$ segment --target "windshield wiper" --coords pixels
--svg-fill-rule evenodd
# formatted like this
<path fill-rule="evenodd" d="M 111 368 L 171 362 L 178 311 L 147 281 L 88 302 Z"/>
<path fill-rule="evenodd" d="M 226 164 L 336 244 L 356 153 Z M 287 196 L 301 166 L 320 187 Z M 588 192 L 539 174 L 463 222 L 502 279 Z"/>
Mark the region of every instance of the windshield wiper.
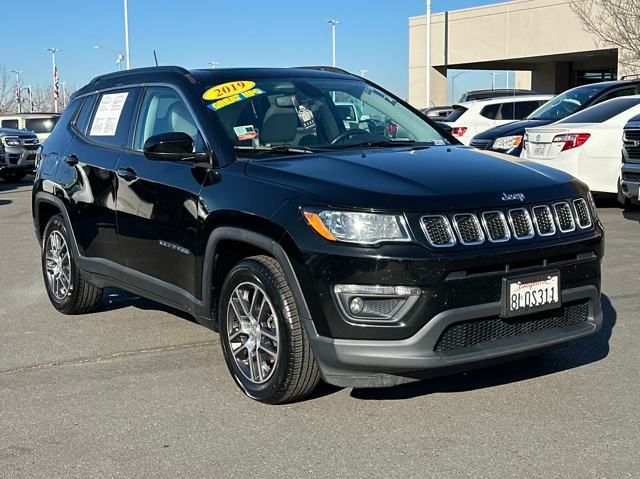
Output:
<path fill-rule="evenodd" d="M 276 145 L 278 146 L 233 146 L 236 151 L 260 152 L 264 152 L 280 154 L 298 154 L 313 153 L 321 150 L 319 150 L 303 146 Z"/>
<path fill-rule="evenodd" d="M 412 147 L 418 147 L 427 148 L 432 146 L 435 144 L 432 142 L 422 142 L 411 140 L 392 140 L 389 139 L 385 140 L 377 140 L 354 144 L 345 145 L 341 148 L 363 148 L 386 147 L 401 147 L 405 146 Z"/>

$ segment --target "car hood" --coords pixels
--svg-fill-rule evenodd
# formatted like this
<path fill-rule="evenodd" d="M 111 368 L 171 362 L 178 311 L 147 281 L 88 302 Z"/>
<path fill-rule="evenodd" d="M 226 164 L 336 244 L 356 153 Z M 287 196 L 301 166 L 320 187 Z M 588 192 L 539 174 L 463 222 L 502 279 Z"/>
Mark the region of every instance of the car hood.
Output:
<path fill-rule="evenodd" d="M 554 169 L 501 154 L 475 150 L 460 146 L 437 146 L 425 149 L 393 148 L 362 151 L 357 150 L 283 157 L 247 162 L 246 172 L 248 176 L 275 183 L 312 195 L 319 203 L 336 206 L 385 210 L 428 211 L 508 205 L 520 203 L 519 199 L 502 201 L 503 194 L 523 193 L 528 201 L 541 201 L 572 196 L 584 188 L 569 175 Z"/>
<path fill-rule="evenodd" d="M 481 133 L 475 136 L 474 139 L 483 140 L 494 140 L 501 137 L 516 135 L 524 135 L 526 128 L 532 128 L 546 125 L 552 123 L 552 122 L 545 120 L 523 120 L 509 123 L 492 128 Z"/>

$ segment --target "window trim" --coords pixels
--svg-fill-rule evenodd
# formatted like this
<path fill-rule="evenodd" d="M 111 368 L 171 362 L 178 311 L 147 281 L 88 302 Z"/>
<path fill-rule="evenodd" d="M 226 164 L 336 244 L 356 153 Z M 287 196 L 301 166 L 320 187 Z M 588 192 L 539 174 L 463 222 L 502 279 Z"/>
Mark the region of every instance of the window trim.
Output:
<path fill-rule="evenodd" d="M 196 127 L 199 136 L 203 139 L 207 153 L 210 151 L 209 145 L 204 135 L 195 115 L 186 98 L 177 88 L 173 88 L 163 85 L 155 84 L 153 85 L 147 85 L 142 88 L 141 93 L 134 115 L 135 122 L 131 124 L 129 138 L 125 150 L 129 153 L 138 153 L 144 155 L 143 150 L 136 149 L 134 143 L 138 130 L 138 126 L 140 122 L 140 116 L 142 112 L 142 108 L 148 89 L 156 87 L 165 88 L 169 88 L 176 92 L 187 108 Z"/>

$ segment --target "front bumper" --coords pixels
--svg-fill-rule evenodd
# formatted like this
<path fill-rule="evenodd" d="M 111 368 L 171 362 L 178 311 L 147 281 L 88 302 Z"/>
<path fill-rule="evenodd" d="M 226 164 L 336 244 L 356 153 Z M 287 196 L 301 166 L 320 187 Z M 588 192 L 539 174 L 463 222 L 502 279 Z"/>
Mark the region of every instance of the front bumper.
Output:
<path fill-rule="evenodd" d="M 499 302 L 448 310 L 437 315 L 415 334 L 407 339 L 390 341 L 335 339 L 319 336 L 311 323 L 307 328 L 315 355 L 324 378 L 328 383 L 342 387 L 387 387 L 464 370 L 468 370 L 518 358 L 561 343 L 596 333 L 601 328 L 603 320 L 599 289 L 593 285 L 562 291 L 563 304 L 586 304 L 587 315 L 583 320 L 565 327 L 551 328 L 477 344 L 469 347 L 444 352 L 436 350 L 436 345 L 447 328 L 457 323 L 484 318 L 498 318 L 503 304 Z"/>
<path fill-rule="evenodd" d="M 621 190 L 624 196 L 631 199 L 638 200 L 640 191 L 640 163 L 623 163 L 621 177 Z"/>
<path fill-rule="evenodd" d="M 37 152 L 34 150 L 28 150 L 23 148 L 11 147 L 5 147 L 5 149 L 0 152 L 0 171 L 11 172 L 20 172 L 31 173 L 35 171 L 36 167 L 36 158 Z"/>

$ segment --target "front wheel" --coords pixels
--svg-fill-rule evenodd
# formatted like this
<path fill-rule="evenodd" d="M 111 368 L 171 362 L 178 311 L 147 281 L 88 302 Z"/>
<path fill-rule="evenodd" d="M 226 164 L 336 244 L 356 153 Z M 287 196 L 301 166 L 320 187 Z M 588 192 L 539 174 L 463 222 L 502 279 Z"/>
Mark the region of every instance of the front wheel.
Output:
<path fill-rule="evenodd" d="M 320 373 L 300 321 L 297 306 L 280 266 L 276 260 L 267 256 L 255 256 L 242 261 L 229 272 L 222 289 L 219 306 L 219 323 L 223 351 L 228 368 L 239 387 L 249 396 L 259 401 L 271 404 L 285 403 L 301 399 L 310 394 L 320 382 Z"/>

